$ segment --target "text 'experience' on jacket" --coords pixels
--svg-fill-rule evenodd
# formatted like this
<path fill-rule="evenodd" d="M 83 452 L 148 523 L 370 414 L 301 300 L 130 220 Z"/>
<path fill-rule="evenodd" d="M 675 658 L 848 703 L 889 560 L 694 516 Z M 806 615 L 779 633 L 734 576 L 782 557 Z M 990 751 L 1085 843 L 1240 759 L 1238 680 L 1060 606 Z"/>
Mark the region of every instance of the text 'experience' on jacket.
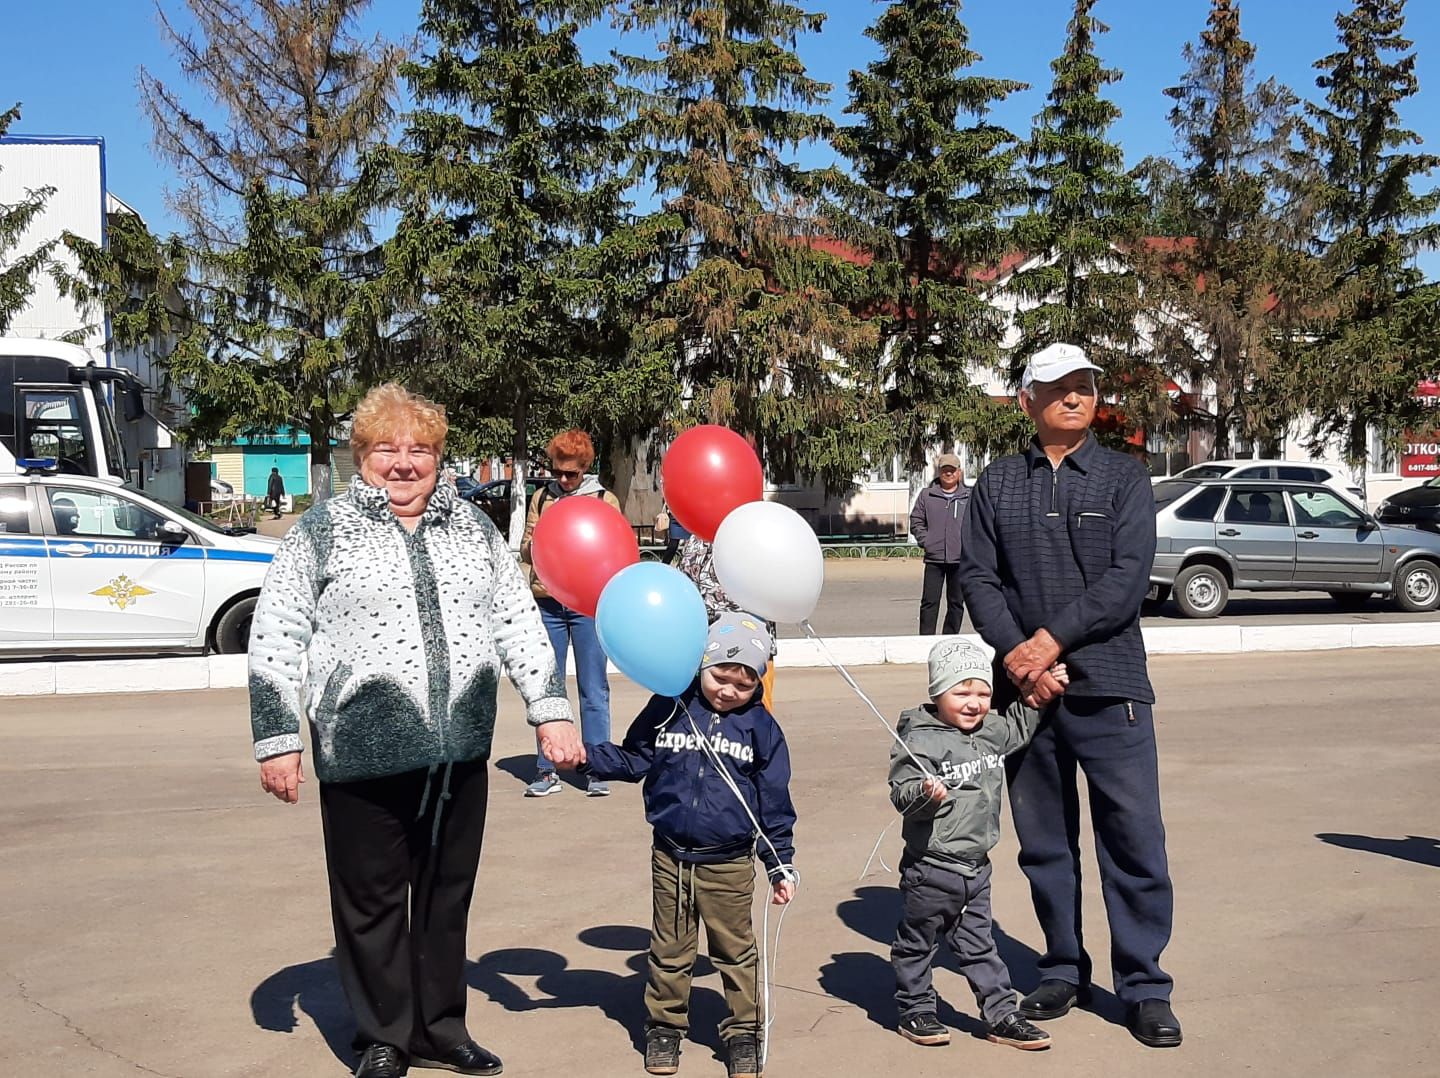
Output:
<path fill-rule="evenodd" d="M 1030 742 L 1041 714 L 1017 701 L 1004 713 L 990 712 L 981 727 L 970 734 L 941 722 L 931 704 L 903 712 L 896 727 L 908 753 L 898 745 L 892 746 L 889 779 L 892 803 L 904 818 L 902 828 L 907 857 L 973 876 L 986 861 L 998 839 L 1005 757 Z M 921 789 L 926 777 L 912 755 L 946 785 L 946 799 L 938 804 L 922 796 Z"/>
<path fill-rule="evenodd" d="M 761 702 L 758 689 L 751 702 L 727 713 L 715 713 L 701 692 L 698 679 L 678 698 L 654 696 L 632 723 L 622 744 L 587 744 L 585 772 L 600 779 L 642 782 L 647 819 L 654 829 L 656 846 L 682 862 L 717 863 L 745 856 L 755 845 L 754 825 L 716 767 L 717 758 L 730 774 L 770 844 L 760 843 L 758 853 L 773 881 L 781 864 L 793 863 L 793 831 L 796 815 L 789 793 L 790 765 L 788 749 L 781 727 Z"/>

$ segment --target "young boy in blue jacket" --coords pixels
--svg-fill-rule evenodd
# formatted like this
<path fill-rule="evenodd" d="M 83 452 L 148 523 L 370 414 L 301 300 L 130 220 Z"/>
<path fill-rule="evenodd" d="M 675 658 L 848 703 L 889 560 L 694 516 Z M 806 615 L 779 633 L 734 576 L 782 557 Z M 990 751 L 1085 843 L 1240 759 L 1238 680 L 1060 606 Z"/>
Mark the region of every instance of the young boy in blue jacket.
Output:
<path fill-rule="evenodd" d="M 655 832 L 652 857 L 653 923 L 646 997 L 647 1015 L 645 1070 L 654 1075 L 677 1073 L 681 1040 L 688 1027 L 688 1006 L 700 921 L 706 924 L 710 958 L 722 976 L 729 1015 L 721 1025 L 729 1078 L 755 1078 L 759 1075 L 762 1020 L 759 998 L 758 952 L 751 914 L 757 852 L 766 869 L 775 904 L 792 900 L 798 879 L 792 864 L 795 814 L 789 793 L 790 763 L 784 733 L 761 701 L 760 682 L 770 658 L 771 642 L 762 620 L 743 613 L 728 613 L 711 625 L 698 678 L 679 698 L 655 696 L 633 722 L 622 744 L 587 744 L 585 771 L 602 780 L 642 781 L 646 815 Z"/>

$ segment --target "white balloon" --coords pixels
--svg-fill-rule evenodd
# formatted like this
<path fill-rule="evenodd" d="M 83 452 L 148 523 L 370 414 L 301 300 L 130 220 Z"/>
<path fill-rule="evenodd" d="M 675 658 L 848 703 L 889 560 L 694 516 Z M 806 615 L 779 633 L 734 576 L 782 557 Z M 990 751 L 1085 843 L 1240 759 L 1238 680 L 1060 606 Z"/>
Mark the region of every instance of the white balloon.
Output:
<path fill-rule="evenodd" d="M 727 596 L 744 610 L 776 622 L 803 622 L 815 611 L 823 586 L 823 556 L 818 538 L 812 527 L 793 509 L 775 502 L 758 501 L 742 505 L 731 512 L 720 525 L 712 548 L 716 575 Z"/>

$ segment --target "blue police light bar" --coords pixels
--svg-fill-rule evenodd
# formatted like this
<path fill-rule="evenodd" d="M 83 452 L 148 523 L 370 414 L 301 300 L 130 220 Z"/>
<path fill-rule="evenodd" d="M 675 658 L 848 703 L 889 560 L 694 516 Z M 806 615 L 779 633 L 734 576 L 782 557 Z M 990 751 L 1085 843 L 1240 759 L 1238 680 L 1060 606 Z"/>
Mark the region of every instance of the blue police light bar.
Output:
<path fill-rule="evenodd" d="M 23 474 L 44 473 L 55 473 L 58 469 L 58 460 L 54 458 L 20 458 L 16 463 Z"/>

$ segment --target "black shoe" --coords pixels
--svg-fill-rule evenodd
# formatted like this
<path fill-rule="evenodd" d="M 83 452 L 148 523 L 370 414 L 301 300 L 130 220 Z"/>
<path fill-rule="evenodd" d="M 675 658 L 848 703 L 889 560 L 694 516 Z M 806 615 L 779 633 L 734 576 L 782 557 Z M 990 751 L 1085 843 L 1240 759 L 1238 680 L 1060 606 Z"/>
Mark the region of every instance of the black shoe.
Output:
<path fill-rule="evenodd" d="M 446 1070 L 467 1075 L 500 1075 L 504 1066 L 499 1058 L 470 1039 L 446 1053 L 429 1056 L 418 1053 L 411 1058 L 412 1066 L 419 1068 Z"/>
<path fill-rule="evenodd" d="M 1023 1050 L 1037 1050 L 1048 1049 L 1051 1045 L 1051 1036 L 1033 1025 L 1018 1013 L 1014 1013 L 987 1028 L 986 1039 L 991 1042 L 1006 1045 Z"/>
<path fill-rule="evenodd" d="M 651 1026 L 646 1030 L 645 1068 L 648 1073 L 656 1075 L 672 1075 L 678 1072 L 679 1066 L 681 1030 L 662 1026 Z"/>
<path fill-rule="evenodd" d="M 758 1037 L 754 1034 L 746 1033 L 734 1036 L 726 1042 L 727 1068 L 727 1078 L 759 1078 L 760 1073 L 759 1046 Z"/>
<path fill-rule="evenodd" d="M 1046 979 L 1019 1003 L 1019 1011 L 1022 1016 L 1033 1021 L 1043 1021 L 1057 1019 L 1068 1013 L 1076 1004 L 1085 1005 L 1089 1003 L 1091 994 L 1088 986 L 1079 986 L 1062 980 Z"/>
<path fill-rule="evenodd" d="M 1178 1047 L 1182 1041 L 1182 1029 L 1168 1002 L 1160 999 L 1142 1000 L 1130 1009 L 1127 1019 L 1127 1026 L 1137 1041 L 1151 1048 L 1165 1048 Z"/>
<path fill-rule="evenodd" d="M 897 1029 L 899 1034 L 914 1043 L 927 1046 L 939 1046 L 949 1044 L 951 1038 L 949 1029 L 939 1022 L 935 1014 L 930 1012 L 923 1012 L 900 1019 Z"/>
<path fill-rule="evenodd" d="M 408 1059 L 405 1053 L 394 1046 L 382 1044 L 372 1044 L 364 1050 L 357 1068 L 354 1073 L 355 1078 L 403 1078 L 408 1072 Z"/>

